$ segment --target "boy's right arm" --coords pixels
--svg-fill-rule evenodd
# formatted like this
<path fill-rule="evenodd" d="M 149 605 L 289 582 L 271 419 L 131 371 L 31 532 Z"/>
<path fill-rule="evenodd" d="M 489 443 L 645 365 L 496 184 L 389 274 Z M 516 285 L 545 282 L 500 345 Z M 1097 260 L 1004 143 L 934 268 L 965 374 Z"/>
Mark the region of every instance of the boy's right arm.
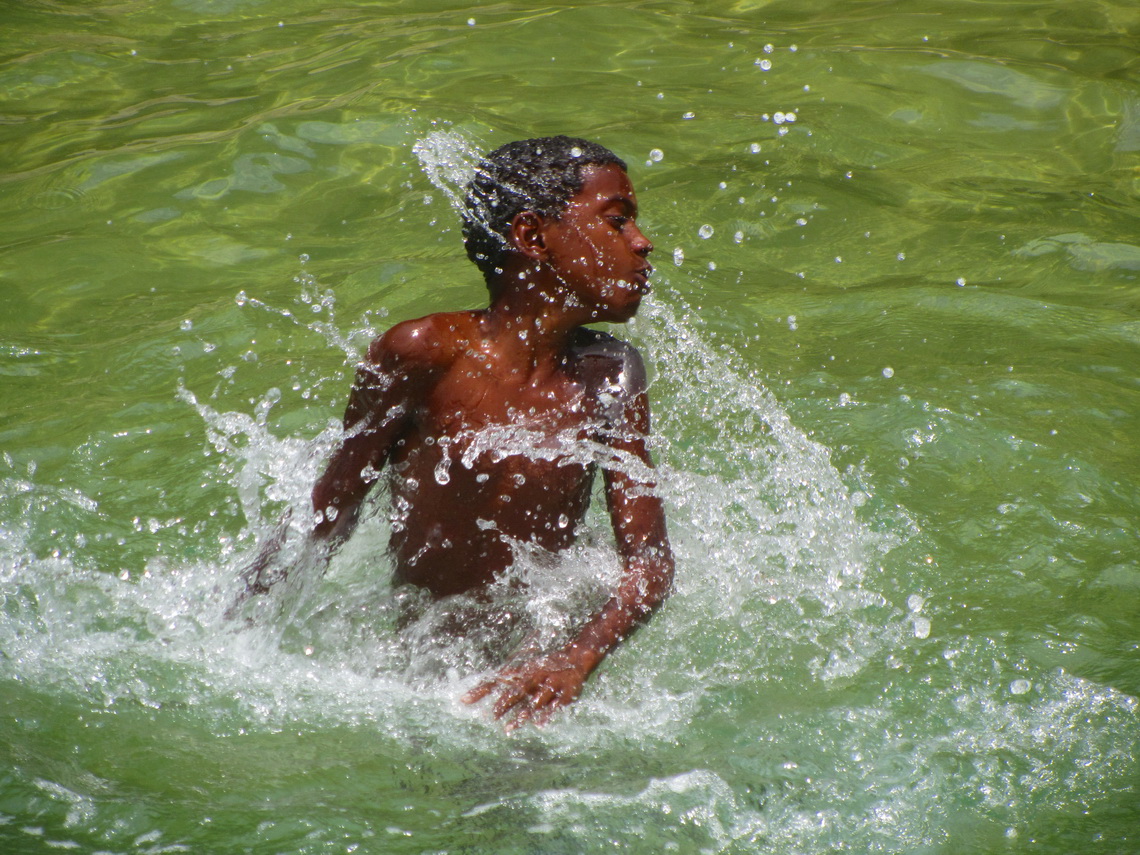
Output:
<path fill-rule="evenodd" d="M 352 532 L 362 501 L 387 459 L 394 444 L 405 430 L 433 371 L 425 355 L 431 352 L 424 344 L 433 341 L 431 321 L 426 319 L 397 325 L 373 342 L 366 358 L 359 366 L 344 417 L 346 436 L 334 453 L 312 491 L 311 498 L 318 520 L 311 532 L 313 539 L 330 541 L 334 548 Z M 228 617 L 235 616 L 239 607 L 253 595 L 263 594 L 288 575 L 289 569 L 278 565 L 277 556 L 286 540 L 291 514 L 287 511 L 274 532 L 262 545 L 257 556 L 241 573 L 242 589 L 226 611 Z"/>

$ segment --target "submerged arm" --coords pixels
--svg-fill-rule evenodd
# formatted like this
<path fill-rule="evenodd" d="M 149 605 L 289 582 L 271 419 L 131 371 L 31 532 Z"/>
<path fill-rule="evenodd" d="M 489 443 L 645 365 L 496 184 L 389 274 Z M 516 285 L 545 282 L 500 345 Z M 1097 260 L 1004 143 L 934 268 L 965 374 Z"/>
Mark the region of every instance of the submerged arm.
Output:
<path fill-rule="evenodd" d="M 421 336 L 416 335 L 416 321 L 397 326 L 373 342 L 366 359 L 359 365 L 344 416 L 345 438 L 333 453 L 312 491 L 311 498 L 317 521 L 310 534 L 313 539 L 329 542 L 334 548 L 350 535 L 356 523 L 361 503 L 376 480 L 395 442 L 406 428 L 414 400 L 426 376 L 422 359 L 417 359 Z M 287 511 L 274 533 L 263 545 L 258 555 L 242 574 L 244 589 L 226 612 L 231 615 L 250 596 L 267 592 L 273 584 L 287 576 L 288 568 L 273 565 L 285 541 L 291 513 Z"/>

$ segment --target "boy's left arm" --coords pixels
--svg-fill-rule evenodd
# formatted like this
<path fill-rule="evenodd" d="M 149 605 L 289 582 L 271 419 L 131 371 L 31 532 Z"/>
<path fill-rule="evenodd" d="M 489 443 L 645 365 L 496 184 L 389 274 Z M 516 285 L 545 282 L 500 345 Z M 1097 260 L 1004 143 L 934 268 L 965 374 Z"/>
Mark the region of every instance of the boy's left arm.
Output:
<path fill-rule="evenodd" d="M 508 730 L 529 720 L 541 726 L 558 707 L 569 704 L 579 695 L 588 676 L 617 644 L 648 618 L 665 599 L 671 588 L 675 566 L 667 537 L 663 502 L 657 494 L 647 442 L 649 427 L 649 405 L 642 380 L 623 402 L 623 427 L 610 443 L 615 453 L 604 473 L 606 499 L 623 567 L 621 579 L 610 599 L 569 644 L 551 653 L 504 669 L 494 678 L 468 693 L 463 700 L 474 703 L 497 689 L 500 693 L 493 710 L 497 719 L 509 715 Z"/>

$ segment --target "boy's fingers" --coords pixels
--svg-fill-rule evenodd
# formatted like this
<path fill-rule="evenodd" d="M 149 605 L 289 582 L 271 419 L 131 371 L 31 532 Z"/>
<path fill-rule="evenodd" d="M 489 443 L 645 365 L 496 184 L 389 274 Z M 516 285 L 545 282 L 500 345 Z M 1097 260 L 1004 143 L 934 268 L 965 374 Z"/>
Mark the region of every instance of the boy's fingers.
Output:
<path fill-rule="evenodd" d="M 555 690 L 548 686 L 542 686 L 535 694 L 532 703 L 532 707 L 537 709 L 551 705 L 552 701 L 556 700 L 557 694 Z"/>
<path fill-rule="evenodd" d="M 493 713 L 496 718 L 501 718 L 514 707 L 524 701 L 528 694 L 526 690 L 512 686 L 512 687 L 503 692 L 494 706 Z M 527 708 L 525 702 L 522 708 Z"/>
<path fill-rule="evenodd" d="M 464 694 L 461 700 L 467 704 L 474 704 L 486 697 L 494 687 L 497 681 L 493 680 L 483 683 Z"/>

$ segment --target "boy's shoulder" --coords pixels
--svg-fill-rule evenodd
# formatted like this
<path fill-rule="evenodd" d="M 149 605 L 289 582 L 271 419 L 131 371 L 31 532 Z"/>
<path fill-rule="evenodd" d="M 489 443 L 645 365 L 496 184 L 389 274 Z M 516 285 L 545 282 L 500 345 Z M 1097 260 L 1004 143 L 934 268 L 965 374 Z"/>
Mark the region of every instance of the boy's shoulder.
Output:
<path fill-rule="evenodd" d="M 453 362 L 457 355 L 469 347 L 472 340 L 478 336 L 478 319 L 476 311 L 438 313 L 398 323 L 372 341 L 368 353 L 368 362 L 381 367 L 401 367 L 443 368 Z"/>
<path fill-rule="evenodd" d="M 582 327 L 578 331 L 574 346 L 575 359 L 589 384 L 600 388 L 617 386 L 626 394 L 639 394 L 647 389 L 646 369 L 640 353 L 634 346 L 605 332 Z"/>

